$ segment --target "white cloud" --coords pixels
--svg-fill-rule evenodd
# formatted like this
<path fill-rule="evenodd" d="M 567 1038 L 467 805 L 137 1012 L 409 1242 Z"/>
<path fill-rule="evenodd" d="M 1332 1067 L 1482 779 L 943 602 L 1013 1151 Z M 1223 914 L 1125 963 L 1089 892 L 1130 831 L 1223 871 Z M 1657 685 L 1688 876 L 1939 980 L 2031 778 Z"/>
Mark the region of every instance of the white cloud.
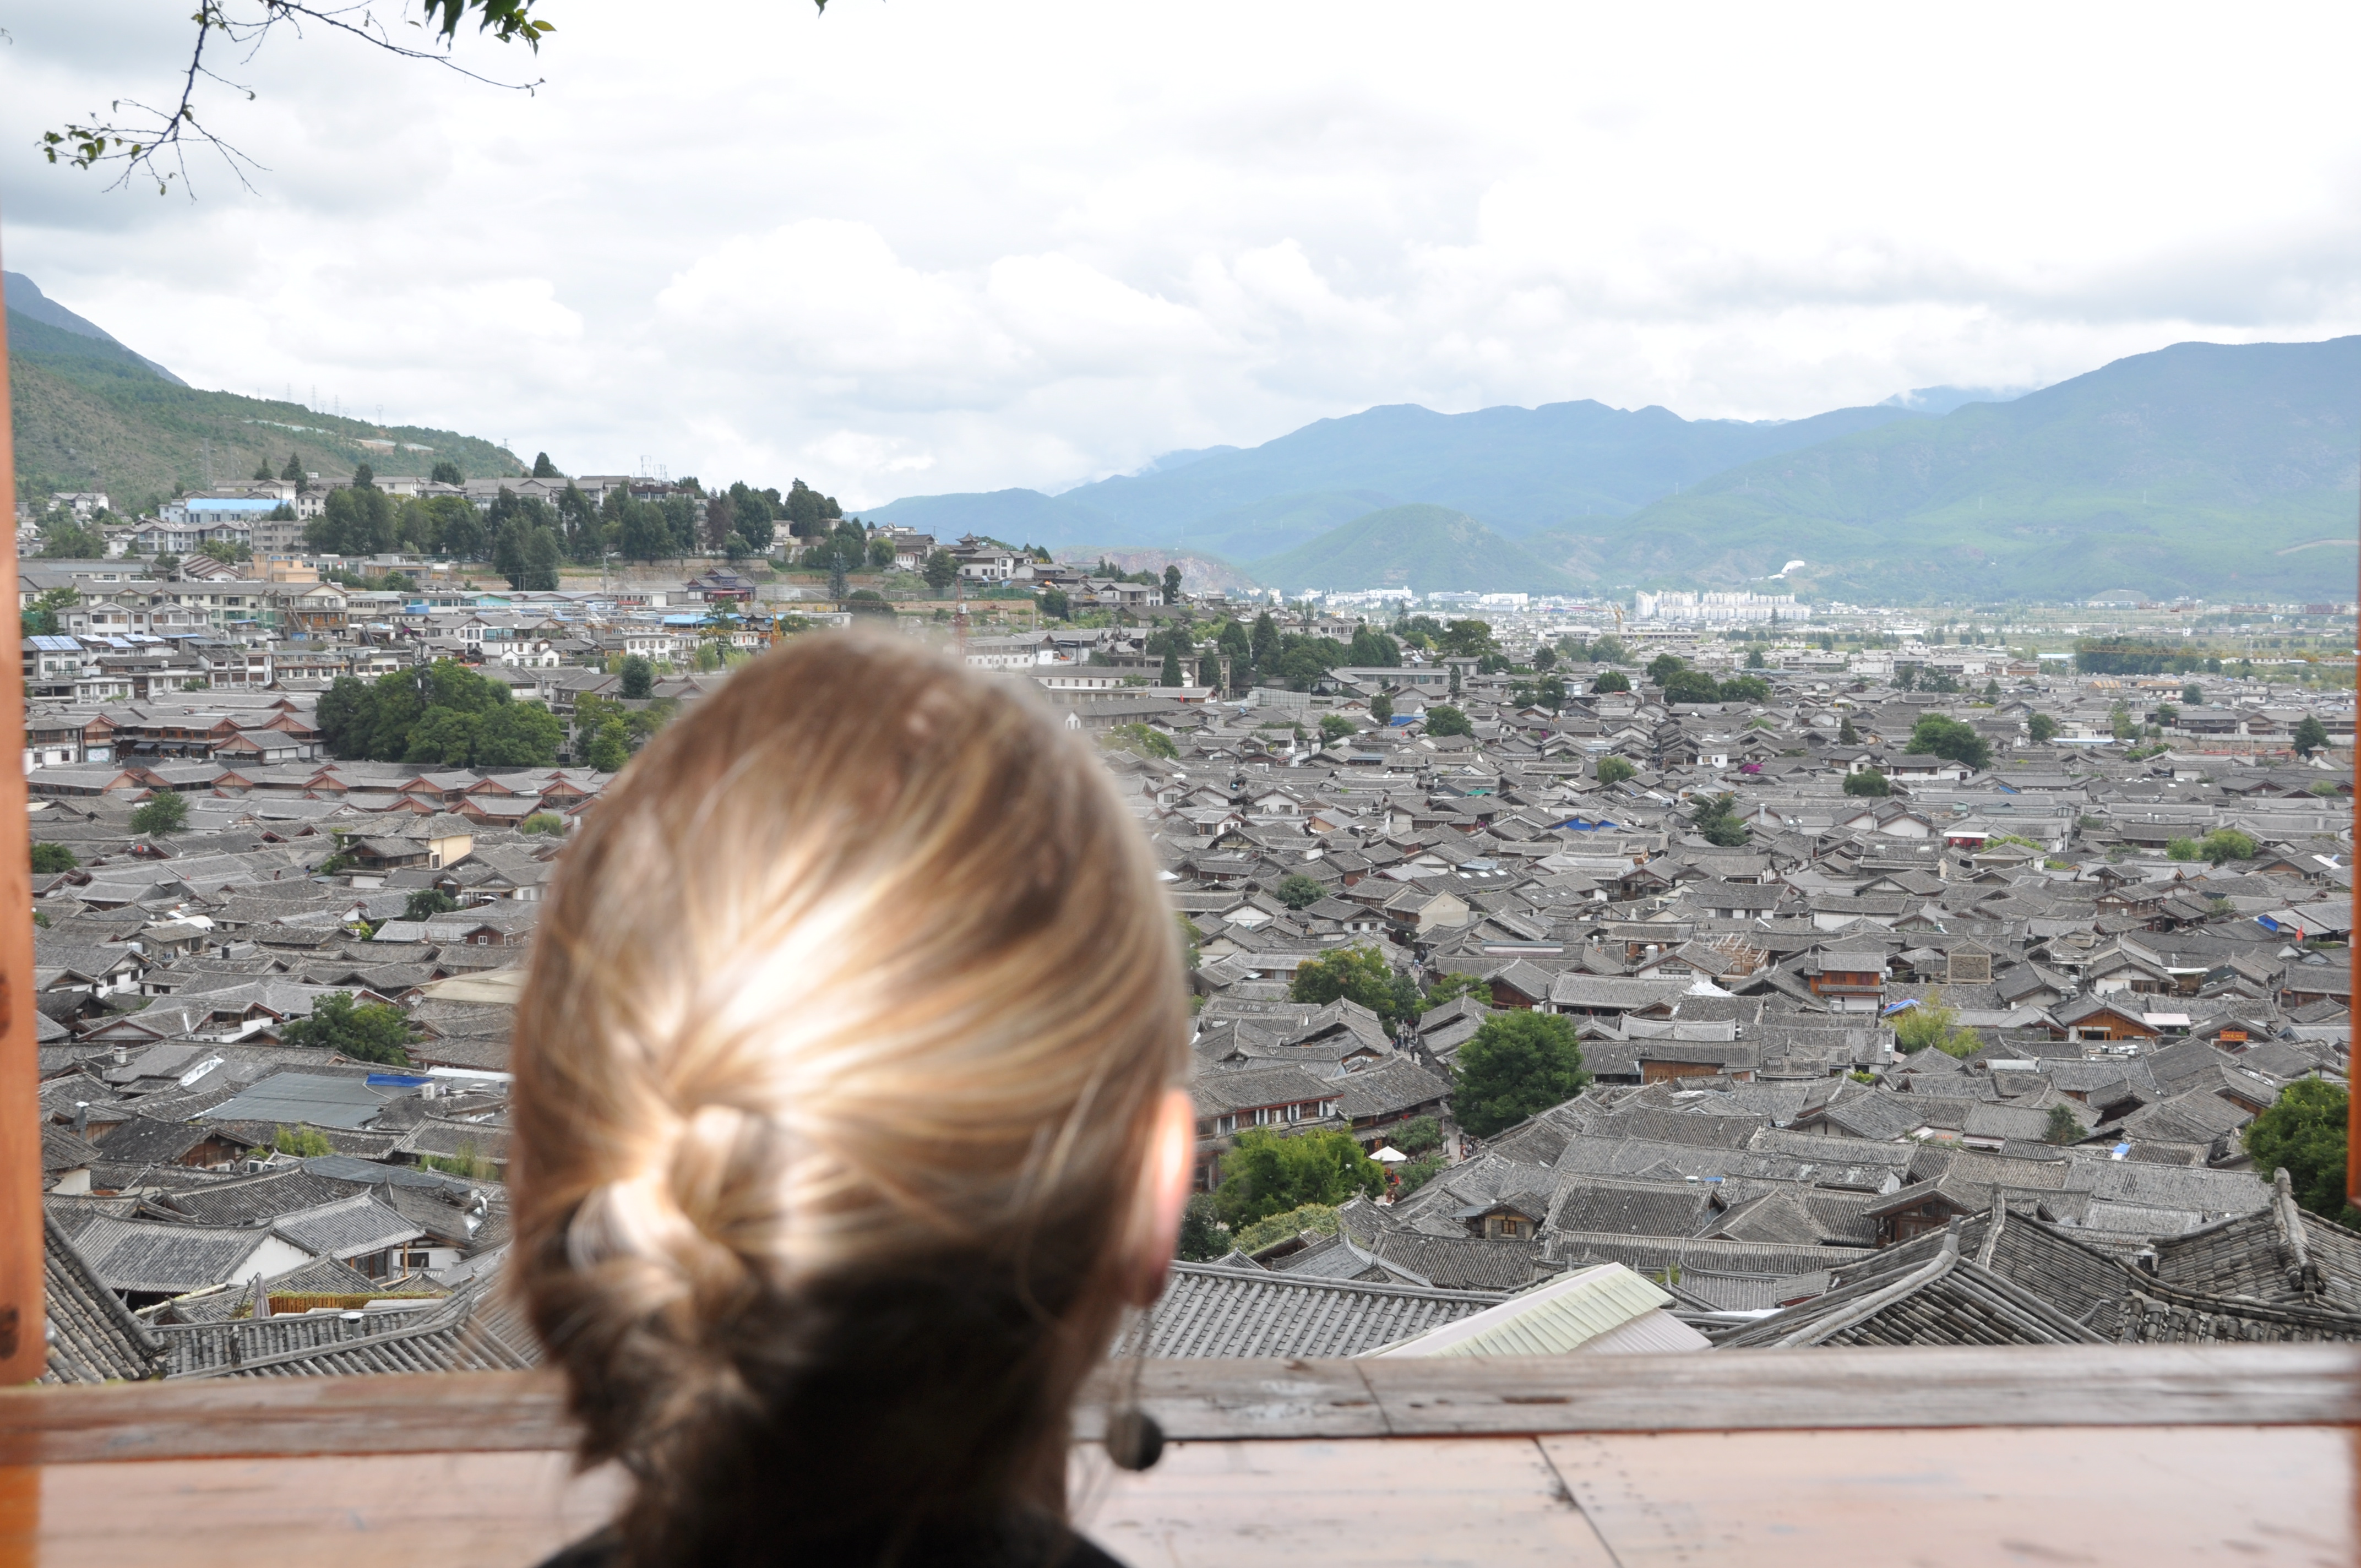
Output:
<path fill-rule="evenodd" d="M 700 477 L 807 480 L 862 506 L 913 490 L 1070 484 L 1177 446 L 1262 441 L 1312 419 L 1400 400 L 1453 409 L 1586 397 L 1702 416 L 1793 417 L 1926 384 L 2040 384 L 2179 339 L 2312 338 L 2361 329 L 2361 141 L 2338 73 L 2361 37 L 2351 7 L 2297 5 L 2224 24 L 2218 10 L 1997 5 L 1969 15 L 1865 5 L 1782 14 L 1736 5 L 1606 11 L 1515 2 L 1452 13 L 1378 0 L 1141 7 L 1045 0 L 1014 11 L 940 0 L 840 0 L 820 18 L 795 0 L 703 0 L 689 25 L 619 0 L 574 0 L 538 60 L 467 39 L 462 58 L 493 74 L 548 77 L 535 96 L 499 93 L 329 38 L 275 44 L 238 73 L 260 96 L 209 98 L 209 118 L 269 164 L 251 193 L 200 164 L 200 203 L 116 193 L 32 159 L 33 132 L 126 93 L 165 93 L 185 12 L 160 0 L 83 0 L 12 21 L 0 133 L 7 264 L 199 384 L 303 392 L 548 450 L 571 469 L 616 470 L 644 455 Z"/>

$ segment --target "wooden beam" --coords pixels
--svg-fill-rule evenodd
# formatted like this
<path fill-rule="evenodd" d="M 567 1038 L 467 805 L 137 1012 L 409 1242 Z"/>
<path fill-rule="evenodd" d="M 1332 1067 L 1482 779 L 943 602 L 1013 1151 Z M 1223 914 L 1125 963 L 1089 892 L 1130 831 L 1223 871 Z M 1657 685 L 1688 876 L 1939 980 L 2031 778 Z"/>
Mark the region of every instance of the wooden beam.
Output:
<path fill-rule="evenodd" d="M 1555 1358 L 1404 1358 L 1381 1361 L 1179 1360 L 1147 1363 L 1138 1372 L 1138 1398 L 1173 1442 L 1337 1440 L 1630 1432 L 2254 1426 L 2361 1427 L 2361 1343 L 2282 1345 L 1857 1348 Z M 201 1381 L 0 1391 L 0 1465 L 155 1459 L 561 1450 L 572 1442 L 558 1382 L 542 1373 Z M 1077 1439 L 1095 1441 L 1106 1396 L 1128 1368 L 1101 1377 L 1077 1409 Z"/>
<path fill-rule="evenodd" d="M 46 1367 L 38 1066 L 33 967 L 28 822 L 23 754 L 25 709 L 19 619 L 10 617 L 0 652 L 0 736 L 9 742 L 0 760 L 0 1384 L 32 1382 Z M 10 509 L 6 528 L 0 530 L 0 589 L 9 600 L 18 597 L 14 511 L 13 421 L 5 312 L 0 312 L 0 496 Z"/>

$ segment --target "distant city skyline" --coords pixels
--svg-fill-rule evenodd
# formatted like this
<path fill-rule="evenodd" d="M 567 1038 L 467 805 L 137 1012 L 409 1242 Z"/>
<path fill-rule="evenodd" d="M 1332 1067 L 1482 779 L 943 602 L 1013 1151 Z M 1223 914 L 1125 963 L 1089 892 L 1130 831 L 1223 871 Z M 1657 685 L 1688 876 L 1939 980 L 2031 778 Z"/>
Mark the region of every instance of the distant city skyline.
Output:
<path fill-rule="evenodd" d="M 252 192 L 200 159 L 197 202 L 125 192 L 38 161 L 35 134 L 116 97 L 165 94 L 187 40 L 185 11 L 150 0 L 94 0 L 11 20 L 0 121 L 0 254 L 58 300 L 196 385 L 272 393 L 317 386 L 346 406 L 546 450 L 569 471 L 626 471 L 645 458 L 711 479 L 801 477 L 860 508 L 909 494 L 1026 486 L 1054 491 L 1179 448 L 1261 443 L 1313 420 L 1398 401 L 1449 411 L 1587 398 L 1703 418 L 1791 418 L 1927 388 L 2042 386 L 2177 341 L 2312 340 L 2361 330 L 2361 142 L 2336 72 L 2361 28 L 2347 8 L 2295 7 L 2224 27 L 2217 13 L 1984 10 L 1975 21 L 1861 9 L 1795 19 L 1735 9 L 1624 16 L 1509 5 L 1447 19 L 1405 5 L 1198 6 L 1165 14 L 1049 3 L 1003 14 L 922 0 L 715 4 L 692 32 L 659 33 L 615 0 L 576 0 L 537 60 L 464 38 L 461 60 L 495 76 L 547 78 L 532 98 L 478 86 L 330 38 L 276 42 L 203 109 L 262 163 Z"/>

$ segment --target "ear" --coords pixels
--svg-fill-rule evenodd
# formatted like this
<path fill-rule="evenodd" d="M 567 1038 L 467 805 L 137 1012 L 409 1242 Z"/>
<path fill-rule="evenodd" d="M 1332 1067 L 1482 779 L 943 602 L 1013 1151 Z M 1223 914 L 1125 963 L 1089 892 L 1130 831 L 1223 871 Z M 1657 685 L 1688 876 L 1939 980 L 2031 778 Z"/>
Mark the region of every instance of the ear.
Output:
<path fill-rule="evenodd" d="M 1192 1186 L 1195 1129 L 1195 1107 L 1187 1092 L 1173 1089 L 1163 1095 L 1145 1149 L 1137 1189 L 1139 1196 L 1128 1296 L 1132 1306 L 1151 1306 L 1161 1293 L 1176 1249 L 1181 1220 Z"/>

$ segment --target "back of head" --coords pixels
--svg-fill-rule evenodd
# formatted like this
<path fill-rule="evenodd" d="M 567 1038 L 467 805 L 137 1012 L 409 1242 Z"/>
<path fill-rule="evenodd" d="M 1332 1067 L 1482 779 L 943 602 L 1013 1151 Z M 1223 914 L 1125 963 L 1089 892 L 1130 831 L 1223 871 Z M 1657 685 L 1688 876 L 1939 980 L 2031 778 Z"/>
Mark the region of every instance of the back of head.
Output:
<path fill-rule="evenodd" d="M 620 1459 L 640 1483 L 621 1526 L 630 1562 L 759 1563 L 794 1545 L 863 1550 L 931 1514 L 953 1521 L 1053 1494 L 1072 1391 L 1107 1344 L 1120 1304 L 1119 1257 L 1137 1207 L 1131 1171 L 1160 1095 L 1185 1072 L 1187 1024 L 1177 945 L 1144 841 L 1090 752 L 1036 704 L 898 639 L 810 636 L 751 664 L 650 744 L 613 784 L 569 850 L 541 927 L 516 1037 L 516 1282 L 585 1422 L 587 1459 Z"/>

